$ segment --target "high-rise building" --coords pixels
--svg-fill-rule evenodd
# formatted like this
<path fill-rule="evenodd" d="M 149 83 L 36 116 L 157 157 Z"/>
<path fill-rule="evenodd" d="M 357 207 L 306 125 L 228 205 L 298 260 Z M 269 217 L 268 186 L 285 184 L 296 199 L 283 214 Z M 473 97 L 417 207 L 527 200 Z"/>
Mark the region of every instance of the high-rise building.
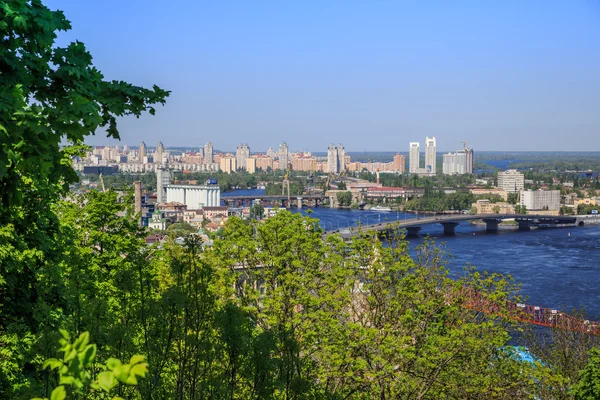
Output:
<path fill-rule="evenodd" d="M 272 147 L 269 147 L 266 153 L 267 156 L 274 159 L 277 155 L 273 149 Z"/>
<path fill-rule="evenodd" d="M 456 153 L 449 153 L 443 155 L 443 174 L 455 175 L 470 174 L 473 172 L 473 150 L 468 148 L 459 149 Z"/>
<path fill-rule="evenodd" d="M 410 144 L 409 157 L 409 172 L 412 173 L 416 173 L 420 167 L 420 146 L 419 142 L 411 142 Z"/>
<path fill-rule="evenodd" d="M 426 137 L 425 165 L 425 169 L 428 174 L 432 175 L 436 175 L 436 159 L 437 155 L 436 150 L 436 137 Z"/>
<path fill-rule="evenodd" d="M 158 142 L 155 153 L 154 158 L 154 162 L 158 164 L 162 164 L 163 160 L 164 146 L 162 142 Z"/>
<path fill-rule="evenodd" d="M 328 147 L 327 154 L 327 172 L 334 173 L 336 174 L 341 172 L 346 169 L 347 158 L 344 147 L 341 143 L 336 147 L 333 143 Z"/>
<path fill-rule="evenodd" d="M 500 188 L 509 193 L 517 193 L 524 188 L 524 174 L 520 173 L 514 169 L 510 169 L 503 172 L 498 172 L 498 183 L 497 187 Z"/>
<path fill-rule="evenodd" d="M 474 164 L 474 154 L 473 149 L 468 148 L 464 148 L 466 159 L 466 171 L 465 173 L 469 174 L 473 174 Z"/>
<path fill-rule="evenodd" d="M 327 154 L 327 169 L 329 173 L 338 173 L 338 153 L 336 148 L 334 144 L 333 143 L 328 147 Z"/>
<path fill-rule="evenodd" d="M 403 154 L 398 153 L 394 156 L 393 161 L 394 169 L 395 171 L 400 173 L 404 173 L 405 169 L 405 158 Z"/>
<path fill-rule="evenodd" d="M 247 169 L 247 160 L 250 154 L 250 149 L 248 145 L 243 143 L 239 145 L 238 144 L 236 151 L 236 158 L 237 168 L 242 169 Z"/>
<path fill-rule="evenodd" d="M 204 157 L 206 165 L 207 164 L 212 164 L 213 162 L 213 146 L 211 142 L 208 142 L 204 147 L 205 153 L 205 157 Z"/>
<path fill-rule="evenodd" d="M 278 156 L 279 158 L 279 169 L 284 170 L 286 170 L 288 166 L 289 162 L 289 151 L 288 146 L 286 142 L 282 142 L 279 146 Z"/>
<path fill-rule="evenodd" d="M 337 148 L 338 169 L 337 172 L 339 173 L 346 169 L 346 155 L 344 146 L 340 143 Z"/>
<path fill-rule="evenodd" d="M 449 175 L 453 175 L 457 174 L 456 153 L 448 153 L 443 155 L 443 171 L 442 169 L 443 174 Z"/>
<path fill-rule="evenodd" d="M 202 146 L 199 147 L 198 155 L 203 158 L 204 158 L 204 147 Z"/>
<path fill-rule="evenodd" d="M 140 144 L 139 148 L 139 152 L 138 157 L 141 162 L 143 162 L 144 159 L 147 155 L 147 148 L 145 142 L 142 141 Z"/>

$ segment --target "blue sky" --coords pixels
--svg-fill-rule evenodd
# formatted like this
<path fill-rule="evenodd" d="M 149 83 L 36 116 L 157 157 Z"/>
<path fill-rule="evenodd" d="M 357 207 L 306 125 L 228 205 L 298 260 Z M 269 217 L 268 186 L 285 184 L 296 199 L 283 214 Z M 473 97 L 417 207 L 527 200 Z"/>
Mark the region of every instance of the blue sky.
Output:
<path fill-rule="evenodd" d="M 407 151 L 410 140 L 424 142 L 425 136 L 437 136 L 438 151 L 456 150 L 464 139 L 476 150 L 600 150 L 600 0 L 393 1 L 389 0 L 339 1 L 268 1 L 106 0 L 100 1 L 46 0 L 48 7 L 63 10 L 74 28 L 59 37 L 61 43 L 77 39 L 84 42 L 92 54 L 96 65 L 108 79 L 120 79 L 144 86 L 156 84 L 173 92 L 166 105 L 154 115 L 120 120 L 122 144 L 136 145 L 142 140 L 152 147 L 160 140 L 167 146 L 200 146 L 210 140 L 217 149 L 233 150 L 239 142 L 247 142 L 254 153 L 286 141 L 292 150 L 325 151 L 329 142 L 343 143 L 348 151 Z M 100 132 L 88 144 L 111 144 Z"/>

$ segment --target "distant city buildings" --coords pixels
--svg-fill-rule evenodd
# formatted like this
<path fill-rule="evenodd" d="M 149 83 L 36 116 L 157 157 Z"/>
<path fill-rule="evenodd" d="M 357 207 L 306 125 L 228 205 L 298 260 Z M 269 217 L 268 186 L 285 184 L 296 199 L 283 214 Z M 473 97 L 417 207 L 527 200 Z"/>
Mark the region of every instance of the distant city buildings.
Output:
<path fill-rule="evenodd" d="M 517 193 L 524 189 L 525 179 L 523 174 L 514 169 L 510 169 L 503 172 L 498 172 L 498 182 L 497 187 L 500 188 L 509 193 Z"/>
<path fill-rule="evenodd" d="M 162 142 L 158 142 L 155 148 L 148 148 L 143 141 L 138 148 L 129 149 L 126 145 L 121 149 L 117 146 L 100 146 L 87 153 L 83 158 L 74 157 L 73 166 L 76 170 L 94 173 L 93 171 L 110 171 L 130 173 L 145 173 L 158 172 L 161 167 L 164 171 L 201 172 L 222 171 L 229 174 L 243 169 L 250 173 L 255 173 L 260 170 L 265 171 L 277 169 L 284 170 L 288 168 L 297 171 L 340 174 L 344 171 L 352 172 L 389 173 L 404 173 L 406 161 L 404 155 L 397 153 L 390 162 L 353 162 L 342 144 L 329 146 L 326 156 L 316 156 L 306 151 L 290 152 L 288 145 L 283 141 L 275 152 L 270 146 L 266 153 L 251 153 L 249 144 L 244 143 L 238 144 L 235 153 L 214 152 L 212 143 L 208 142 L 196 152 L 172 152 L 165 148 Z"/>

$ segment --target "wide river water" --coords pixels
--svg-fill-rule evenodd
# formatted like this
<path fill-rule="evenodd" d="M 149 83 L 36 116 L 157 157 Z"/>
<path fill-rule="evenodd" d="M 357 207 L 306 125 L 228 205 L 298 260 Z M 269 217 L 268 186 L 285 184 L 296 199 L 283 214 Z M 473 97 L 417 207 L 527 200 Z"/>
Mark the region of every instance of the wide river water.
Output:
<path fill-rule="evenodd" d="M 432 225 L 422 228 L 420 238 L 409 238 L 411 251 L 422 242 L 426 235 L 433 237 L 438 244 L 443 244 L 450 258 L 447 266 L 452 273 L 460 272 L 465 265 L 470 264 L 481 270 L 511 275 L 517 283 L 522 284 L 521 294 L 528 297 L 529 304 L 569 311 L 573 309 L 583 309 L 587 318 L 600 321 L 600 225 L 572 228 L 536 229 L 526 232 L 520 232 L 513 229 L 502 229 L 497 233 L 485 233 L 485 226 L 475 225 L 465 222 L 456 227 L 456 236 L 443 236 L 441 225 Z M 350 226 L 356 226 L 359 221 L 364 224 L 414 218 L 414 215 L 400 212 L 386 212 L 316 208 L 312 208 L 311 217 L 320 219 L 322 228 L 329 230 L 346 229 Z M 222 194 L 222 196 L 232 195 L 260 194 L 264 191 L 240 191 Z M 298 212 L 297 208 L 292 208 L 291 212 Z M 307 209 L 300 211 L 306 216 Z"/>

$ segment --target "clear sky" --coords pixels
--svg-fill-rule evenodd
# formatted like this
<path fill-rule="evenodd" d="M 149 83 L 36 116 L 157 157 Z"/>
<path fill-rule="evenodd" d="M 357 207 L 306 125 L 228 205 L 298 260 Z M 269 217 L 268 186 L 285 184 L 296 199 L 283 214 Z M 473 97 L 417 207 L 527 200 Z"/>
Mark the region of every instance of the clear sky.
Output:
<path fill-rule="evenodd" d="M 425 136 L 437 136 L 438 151 L 456 150 L 464 139 L 476 150 L 600 150 L 600 0 L 474 0 L 470 1 L 414 0 L 330 0 L 216 1 L 192 0 L 45 0 L 50 8 L 63 10 L 73 25 L 73 30 L 60 36 L 61 42 L 77 39 L 84 42 L 94 57 L 95 65 L 110 79 L 120 79 L 144 86 L 156 84 L 173 92 L 166 106 L 158 109 L 156 116 L 121 120 L 122 144 L 136 145 L 142 140 L 152 147 L 160 140 L 167 146 L 200 146 L 211 140 L 216 149 L 232 150 L 241 142 L 247 142 L 254 153 L 286 141 L 292 150 L 325 151 L 329 142 L 343 143 L 347 151 L 407 151 L 410 140 L 424 142 Z M 88 144 L 110 144 L 100 131 Z"/>

